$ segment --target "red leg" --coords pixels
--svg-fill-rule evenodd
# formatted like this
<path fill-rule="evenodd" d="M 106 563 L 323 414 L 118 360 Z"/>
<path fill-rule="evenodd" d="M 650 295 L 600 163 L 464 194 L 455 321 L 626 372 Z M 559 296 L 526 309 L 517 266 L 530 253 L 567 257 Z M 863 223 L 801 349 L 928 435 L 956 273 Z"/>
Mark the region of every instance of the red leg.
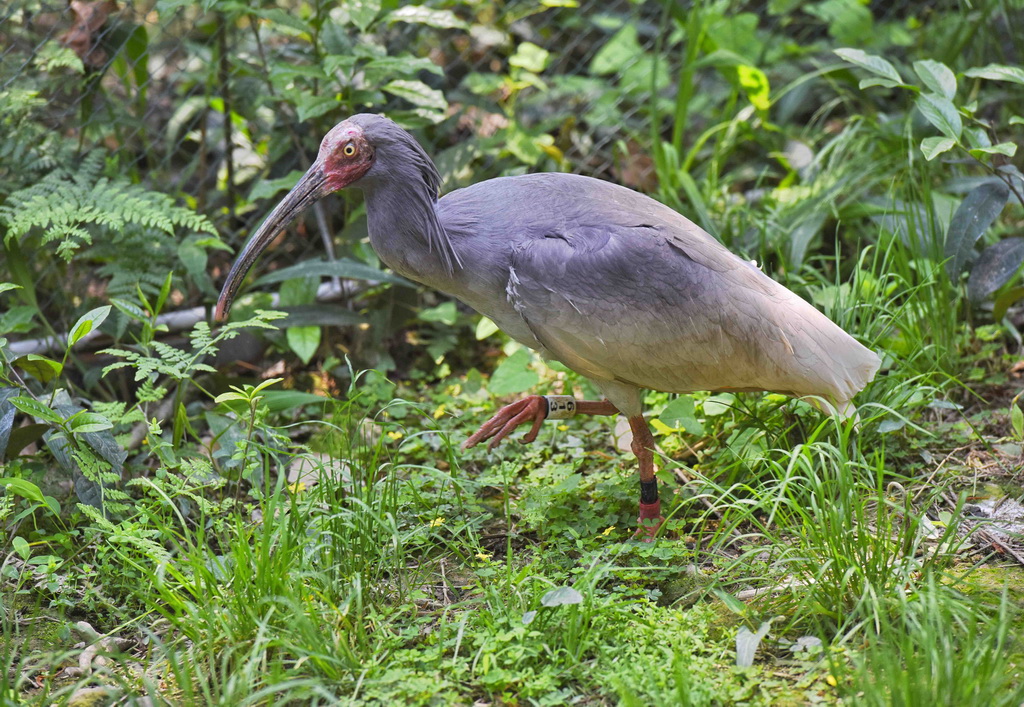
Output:
<path fill-rule="evenodd" d="M 628 420 L 633 434 L 631 447 L 638 460 L 641 491 L 638 522 L 640 526 L 634 536 L 646 542 L 652 542 L 664 519 L 661 515 L 660 506 L 657 490 L 657 482 L 654 475 L 654 449 L 655 443 L 649 427 L 641 414 Z"/>
<path fill-rule="evenodd" d="M 502 408 L 475 433 L 462 444 L 464 449 L 472 447 L 486 439 L 490 439 L 487 450 L 491 450 L 513 431 L 519 425 L 532 422 L 531 428 L 523 438 L 523 443 L 529 443 L 535 440 L 547 415 L 547 403 L 543 396 L 531 395 Z M 606 415 L 618 415 L 618 410 L 609 401 L 576 401 L 576 410 L 577 414 Z"/>

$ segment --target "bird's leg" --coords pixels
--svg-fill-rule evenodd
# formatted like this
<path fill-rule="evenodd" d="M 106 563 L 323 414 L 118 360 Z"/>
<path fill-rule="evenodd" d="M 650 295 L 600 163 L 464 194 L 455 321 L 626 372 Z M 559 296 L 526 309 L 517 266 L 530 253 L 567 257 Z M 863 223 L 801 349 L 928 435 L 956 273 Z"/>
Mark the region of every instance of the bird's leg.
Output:
<path fill-rule="evenodd" d="M 654 471 L 654 453 L 655 442 L 648 425 L 641 414 L 628 419 L 633 435 L 631 447 L 638 461 L 640 481 L 640 497 L 638 522 L 640 526 L 634 536 L 646 542 L 652 542 L 664 519 L 661 515 L 660 503 Z"/>
<path fill-rule="evenodd" d="M 576 401 L 570 396 L 549 396 L 531 395 L 502 408 L 475 433 L 464 442 L 463 448 L 470 448 L 484 440 L 490 439 L 487 450 L 491 450 L 520 425 L 531 421 L 532 426 L 522 440 L 525 444 L 535 440 L 545 419 L 560 419 L 572 416 L 577 413 L 595 415 L 618 415 L 618 409 L 608 401 Z"/>

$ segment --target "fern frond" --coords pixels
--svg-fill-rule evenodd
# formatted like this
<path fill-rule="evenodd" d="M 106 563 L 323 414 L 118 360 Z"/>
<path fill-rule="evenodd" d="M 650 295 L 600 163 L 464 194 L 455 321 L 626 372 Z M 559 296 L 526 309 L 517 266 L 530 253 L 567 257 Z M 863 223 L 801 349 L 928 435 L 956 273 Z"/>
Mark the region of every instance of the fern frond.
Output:
<path fill-rule="evenodd" d="M 23 239 L 35 232 L 40 232 L 42 245 L 57 241 L 59 255 L 67 261 L 83 246 L 98 240 L 115 239 L 126 231 L 142 229 L 174 236 L 178 229 L 217 235 L 213 224 L 204 216 L 184 207 L 176 205 L 171 197 L 125 180 L 101 177 L 102 153 L 92 153 L 72 175 L 61 169 L 55 170 L 35 184 L 12 193 L 0 208 L 0 222 L 7 227 L 6 239 Z"/>

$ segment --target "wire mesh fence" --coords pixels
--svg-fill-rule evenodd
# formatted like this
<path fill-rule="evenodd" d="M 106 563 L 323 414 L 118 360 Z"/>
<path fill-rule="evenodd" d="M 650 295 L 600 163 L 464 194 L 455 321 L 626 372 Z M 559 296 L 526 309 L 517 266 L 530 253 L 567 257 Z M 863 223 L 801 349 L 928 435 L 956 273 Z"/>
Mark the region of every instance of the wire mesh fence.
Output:
<path fill-rule="evenodd" d="M 110 169 L 152 189 L 183 198 L 214 220 L 224 240 L 234 247 L 265 211 L 252 189 L 264 177 L 282 177 L 309 164 L 324 131 L 348 114 L 361 111 L 384 112 L 419 133 L 435 156 L 450 188 L 498 174 L 541 168 L 579 171 L 645 185 L 644 159 L 629 160 L 629 131 L 641 131 L 652 88 L 660 91 L 668 82 L 668 68 L 654 53 L 666 15 L 663 3 L 597 2 L 430 3 L 414 5 L 365 0 L 314 5 L 282 2 L 249 6 L 227 2 L 183 3 L 179 2 L 45 1 L 8 3 L 0 18 L 0 91 L 10 125 L 13 95 L 29 92 L 41 103 L 36 113 L 53 135 L 63 137 L 72 147 L 51 158 L 73 161 L 98 148 L 117 166 Z M 355 204 L 347 202 L 328 210 L 326 230 L 340 232 Z M 283 257 L 299 260 L 323 248 L 313 237 Z M 56 282 L 60 272 L 41 272 L 38 280 Z M 4 160 L 18 160 L 19 151 L 7 149 Z M 24 165 L 0 167 L 7 175 Z M 64 271 L 59 259 L 51 267 Z"/>
<path fill-rule="evenodd" d="M 850 43 L 875 31 L 906 32 L 903 16 L 914 11 L 915 3 L 811 3 L 716 3 L 698 6 L 673 0 L 526 0 L 496 3 L 477 0 L 400 3 L 396 0 L 278 1 L 247 4 L 224 0 L 119 3 L 114 0 L 12 0 L 0 12 L 0 203 L 60 168 L 72 179 L 125 180 L 168 195 L 209 217 L 221 239 L 234 250 L 267 211 L 267 198 L 290 185 L 316 154 L 319 138 L 340 119 L 357 112 L 382 112 L 416 132 L 436 161 L 449 190 L 496 175 L 539 170 L 572 171 L 609 179 L 649 193 L 659 188 L 652 152 L 664 141 L 680 145 L 683 128 L 696 144 L 722 104 L 744 119 L 732 103 L 740 80 L 715 69 L 732 62 L 755 64 L 781 50 L 768 36 L 800 42 L 842 31 Z M 76 232 L 85 255 L 74 265 L 54 255 L 55 246 L 38 239 L 28 242 L 40 307 L 57 318 L 69 319 L 91 294 L 129 285 L 134 267 L 145 290 L 158 290 L 162 266 L 185 271 L 190 279 L 175 289 L 179 306 L 193 306 L 213 300 L 216 276 L 229 254 L 192 233 L 184 242 L 141 237 L 103 246 L 103 229 L 87 223 Z M 273 253 L 279 265 L 317 256 L 333 241 L 339 253 L 373 260 L 362 242 L 366 227 L 357 196 L 343 195 L 309 217 L 308 237 L 280 243 Z M 9 276 L 26 257 L 7 234 L 1 275 Z M 788 81 L 817 65 L 798 55 L 776 71 Z M 807 85 L 774 102 L 775 121 L 784 121 L 793 98 Z M 87 174 L 75 167 L 98 152 L 104 163 Z M 688 36 L 695 7 L 701 7 L 703 30 Z M 67 198 L 71 191 L 50 190 L 43 199 Z M 685 100 L 680 100 L 681 80 L 691 71 Z M 699 43 L 704 43 L 700 68 L 692 72 Z M 832 6 L 845 8 L 846 16 L 830 16 Z M 802 110 L 818 110 L 811 99 Z"/>

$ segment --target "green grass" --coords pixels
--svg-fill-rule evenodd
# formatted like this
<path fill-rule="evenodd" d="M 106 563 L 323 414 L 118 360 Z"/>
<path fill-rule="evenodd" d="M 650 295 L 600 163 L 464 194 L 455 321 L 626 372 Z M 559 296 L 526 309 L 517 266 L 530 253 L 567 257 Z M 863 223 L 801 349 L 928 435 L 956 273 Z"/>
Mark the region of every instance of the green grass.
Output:
<path fill-rule="evenodd" d="M 968 507 L 974 495 L 1020 494 L 1012 446 L 1022 442 L 1007 408 L 1021 383 L 1010 376 L 1020 335 L 1013 317 L 992 321 L 990 303 L 967 303 L 964 278 L 949 278 L 944 246 L 961 179 L 982 176 L 1003 156 L 925 160 L 918 145 L 932 133 L 906 90 L 857 85 L 867 75 L 835 59 L 836 38 L 861 31 L 914 82 L 914 59 L 942 57 L 958 72 L 959 90 L 1000 133 L 1012 134 L 1013 96 L 962 71 L 999 59 L 957 9 L 904 18 L 901 10 L 865 30 L 853 12 L 829 20 L 797 8 L 766 10 L 771 27 L 740 6 L 719 2 L 679 18 L 657 7 L 663 42 L 686 51 L 675 101 L 643 92 L 630 94 L 621 150 L 654 163 L 656 196 L 692 217 L 884 357 L 878 377 L 857 397 L 859 420 L 840 421 L 780 395 L 691 395 L 692 419 L 656 426 L 663 507 L 669 518 L 656 544 L 636 543 L 636 462 L 610 443 L 611 420 L 582 418 L 545 426 L 536 444 L 461 451 L 458 444 L 504 401 L 490 396 L 488 370 L 505 365 L 504 378 L 593 397 L 586 382 L 567 369 L 519 354 L 500 335 L 474 339 L 478 318 L 444 301 L 409 330 L 401 313 L 415 295 L 379 286 L 354 304 L 372 325 L 365 340 L 324 337 L 317 368 L 290 368 L 287 386 L 322 390 L 324 381 L 345 388 L 333 403 L 294 405 L 251 387 L 230 392 L 235 407 L 208 401 L 228 384 L 201 371 L 200 361 L 221 342 L 205 335 L 192 363 L 168 374 L 170 346 L 145 360 L 153 378 L 137 392 L 127 379 L 59 374 L 34 388 L 43 401 L 60 387 L 116 402 L 104 410 L 120 440 L 166 396 L 179 404 L 129 457 L 131 503 L 107 516 L 66 503 L 61 518 L 32 497 L 0 496 L 0 519 L 10 531 L 0 563 L 0 703 L 68 704 L 79 687 L 107 685 L 125 705 L 149 697 L 154 705 L 806 705 L 1018 705 L 1024 702 L 1020 608 L 1024 571 L 973 532 Z M 526 169 L 496 144 L 436 134 L 481 154 L 451 168 L 462 179 Z M 519 100 L 496 106 L 475 92 L 472 100 L 508 120 L 507 135 L 525 134 L 518 105 L 540 117 L 553 112 L 540 89 L 525 82 Z M 80 621 L 132 645 L 85 673 L 69 672 L 83 654 Z M 748 49 L 757 43 L 772 106 L 757 110 L 731 61 Z M 54 475 L 55 462 L 43 452 L 10 460 L 2 475 L 40 481 Z M 354 341 L 353 351 L 408 374 L 392 383 L 378 372 L 357 373 L 331 357 Z M 144 298 L 127 335 L 151 344 L 158 310 Z M 1021 209 L 1012 204 L 982 241 L 1014 231 Z M 651 392 L 647 408 L 657 420 L 674 398 Z M 294 363 L 287 335 L 273 334 L 274 354 Z M 611 74 L 592 77 L 611 99 L 622 89 Z M 752 635 L 759 636 L 752 665 L 736 664 Z M 814 153 L 810 164 L 794 167 L 794 141 Z M 980 129 L 972 108 L 960 116 L 966 128 Z M 978 17 L 995 13 L 999 3 L 981 2 Z M 274 36 L 285 46 L 299 40 L 291 30 Z M 376 29 L 349 38 L 359 50 Z M 575 138 L 567 120 L 555 144 Z"/>

